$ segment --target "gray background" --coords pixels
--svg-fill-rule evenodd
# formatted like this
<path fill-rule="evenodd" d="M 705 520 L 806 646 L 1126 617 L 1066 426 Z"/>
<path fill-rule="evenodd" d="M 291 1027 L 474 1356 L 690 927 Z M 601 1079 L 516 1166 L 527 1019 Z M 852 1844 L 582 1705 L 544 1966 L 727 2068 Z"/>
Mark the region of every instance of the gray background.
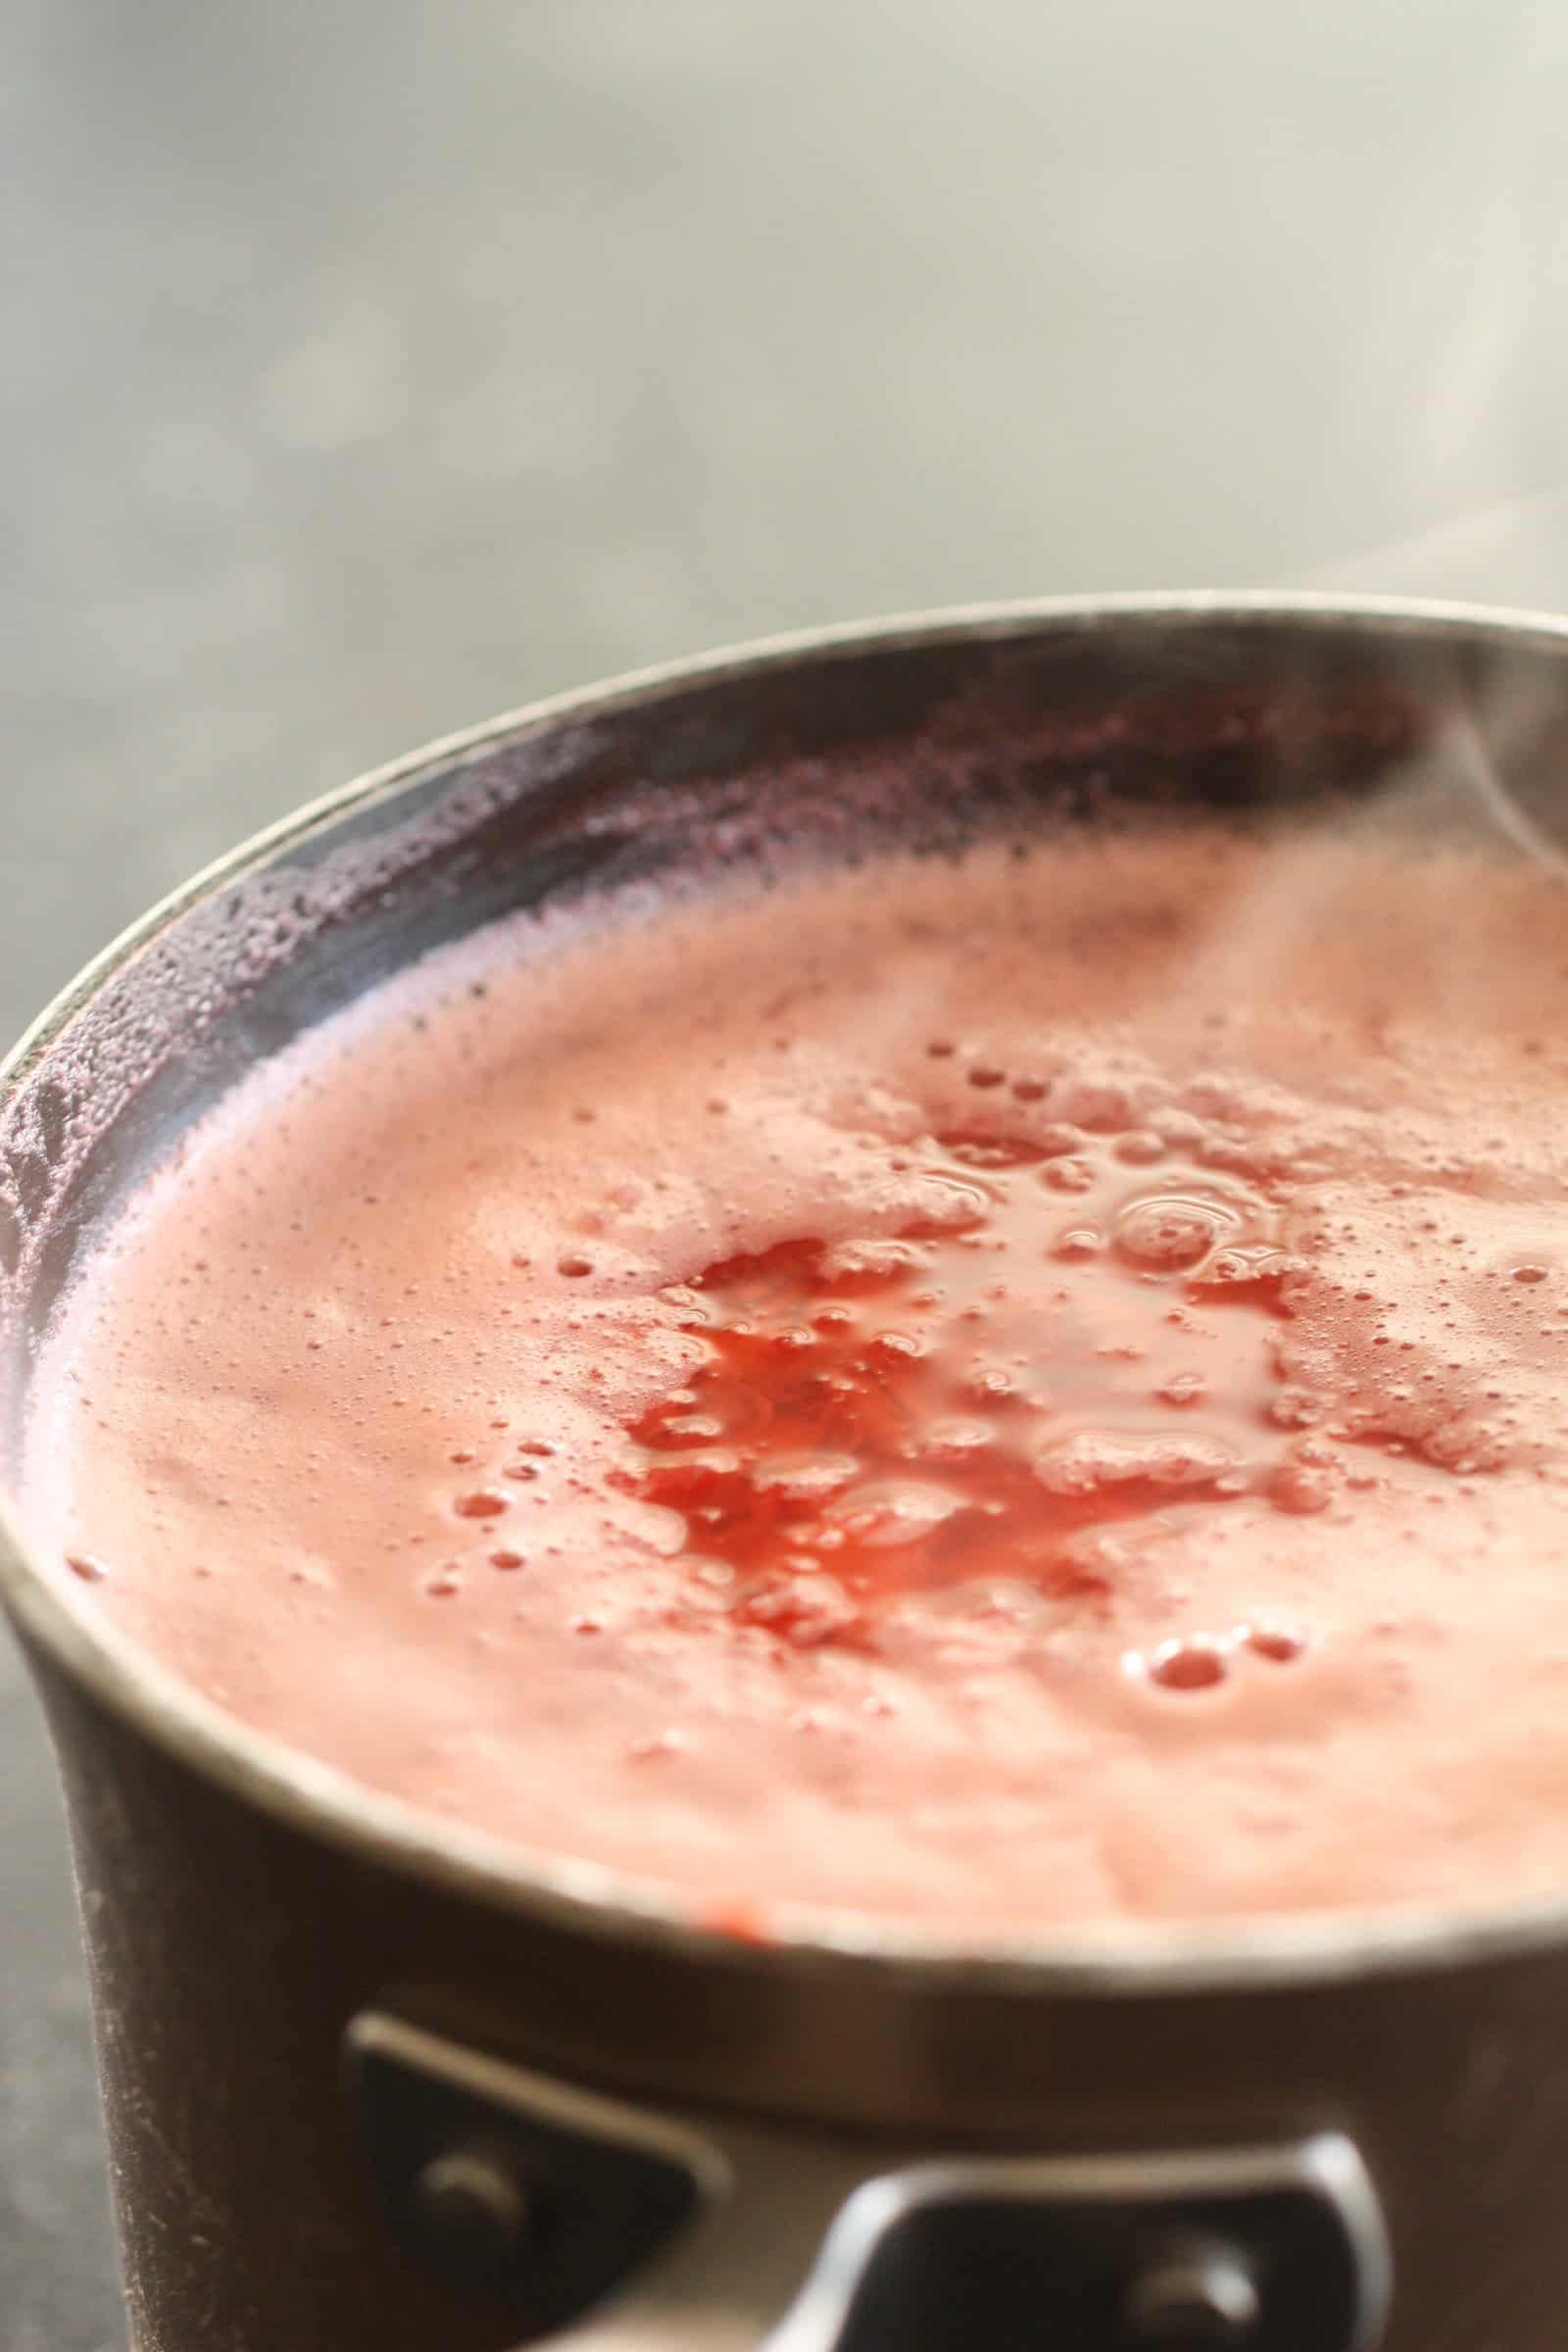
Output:
<path fill-rule="evenodd" d="M 794 624 L 969 598 L 1116 586 L 1312 582 L 1568 606 L 1568 140 L 1562 136 L 1568 11 L 1502 0 L 1325 0 L 1306 13 L 1271 0 L 13 0 L 0 79 L 0 532 L 3 536 L 0 1027 L 9 1033 L 115 928 L 186 870 L 293 803 L 431 734 L 592 675 Z M 31 1701 L 0 1644 L 0 2352 L 105 2352 L 121 2340 L 68 1881 L 56 1804 Z"/>

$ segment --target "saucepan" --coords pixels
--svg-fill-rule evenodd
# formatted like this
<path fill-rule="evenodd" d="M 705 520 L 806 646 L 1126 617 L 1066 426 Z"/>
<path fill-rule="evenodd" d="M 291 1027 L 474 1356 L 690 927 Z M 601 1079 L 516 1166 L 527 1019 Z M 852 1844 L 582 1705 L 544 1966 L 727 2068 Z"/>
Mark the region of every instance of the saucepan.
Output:
<path fill-rule="evenodd" d="M 599 1868 L 539 1861 L 368 1791 L 224 1716 L 105 1625 L 86 1592 L 30 1549 L 13 1515 L 0 1542 L 4 1593 L 44 1699 L 69 1801 L 131 2330 L 137 2352 L 490 2352 L 546 2340 L 596 2352 L 1548 2352 L 1568 2321 L 1568 1902 L 988 1936 L 787 1909 L 765 1942 L 702 1923 L 678 1897 Z M 254 1060 L 431 947 L 522 906 L 903 846 L 945 856 L 985 832 L 1159 824 L 1482 826 L 1518 856 L 1552 856 L 1568 791 L 1568 629 L 1539 619 L 1392 603 L 1186 596 L 1002 607 L 815 634 L 651 673 L 538 707 L 432 748 L 302 812 L 199 877 L 109 950 L 34 1026 L 0 1083 L 0 1483 L 13 1486 L 38 1338 L 73 1272 L 147 1171 Z"/>

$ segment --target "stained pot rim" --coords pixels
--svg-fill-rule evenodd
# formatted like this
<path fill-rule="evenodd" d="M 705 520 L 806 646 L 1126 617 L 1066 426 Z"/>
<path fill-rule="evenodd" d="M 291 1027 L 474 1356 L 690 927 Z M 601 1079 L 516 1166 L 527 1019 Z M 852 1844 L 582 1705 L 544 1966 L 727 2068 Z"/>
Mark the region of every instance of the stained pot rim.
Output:
<path fill-rule="evenodd" d="M 0 1596 L 22 1634 L 93 1698 L 204 1780 L 296 1832 L 396 1875 L 560 1928 L 716 1964 L 785 1975 L 887 1975 L 933 1991 L 1157 1996 L 1174 1992 L 1241 1992 L 1460 1967 L 1568 1942 L 1568 1895 L 1467 1906 L 1428 1904 L 1234 1920 L 988 1933 L 984 1940 L 844 1909 L 799 1903 L 768 1905 L 765 1940 L 736 1935 L 669 1886 L 587 1861 L 545 1855 L 420 1811 L 249 1727 L 189 1688 L 101 1617 L 30 1553 L 10 1498 L 0 1492 Z M 987 602 L 797 630 L 654 665 L 533 702 L 432 741 L 307 803 L 200 869 L 120 933 L 48 1004 L 0 1064 L 0 1102 L 24 1084 L 111 977 L 172 923 L 318 827 L 471 755 L 568 721 L 656 706 L 690 688 L 748 678 L 803 661 L 1117 625 L 1298 623 L 1305 629 L 1549 650 L 1568 657 L 1568 619 L 1545 612 L 1452 601 L 1317 592 L 1170 590 Z"/>

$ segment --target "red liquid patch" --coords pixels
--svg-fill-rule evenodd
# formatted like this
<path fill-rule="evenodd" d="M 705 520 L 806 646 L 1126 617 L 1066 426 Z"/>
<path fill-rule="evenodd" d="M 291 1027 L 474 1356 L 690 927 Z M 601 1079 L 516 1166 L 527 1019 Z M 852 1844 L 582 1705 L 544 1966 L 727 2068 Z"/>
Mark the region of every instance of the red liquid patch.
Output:
<path fill-rule="evenodd" d="M 1272 1210 L 1261 1193 L 1173 1161 L 1154 1179 L 1146 1162 L 1166 1156 L 1155 1135 L 1129 1157 L 1100 1138 L 1061 1130 L 1042 1143 L 949 1133 L 917 1152 L 920 1171 L 948 1189 L 952 1213 L 908 1225 L 895 1241 L 796 1242 L 714 1265 L 696 1282 L 702 1304 L 687 1327 L 707 1339 L 710 1361 L 633 1428 L 642 1455 L 635 1494 L 680 1512 L 702 1574 L 720 1561 L 735 1572 L 734 1613 L 804 1646 L 859 1640 L 882 1599 L 920 1589 L 1003 1576 L 1095 1608 L 1111 1589 L 1099 1531 L 1207 1509 L 1262 1490 L 1283 1509 L 1302 1509 L 1291 1443 L 1268 1411 L 1280 1392 L 1272 1343 L 1290 1259 L 1274 1245 Z"/>

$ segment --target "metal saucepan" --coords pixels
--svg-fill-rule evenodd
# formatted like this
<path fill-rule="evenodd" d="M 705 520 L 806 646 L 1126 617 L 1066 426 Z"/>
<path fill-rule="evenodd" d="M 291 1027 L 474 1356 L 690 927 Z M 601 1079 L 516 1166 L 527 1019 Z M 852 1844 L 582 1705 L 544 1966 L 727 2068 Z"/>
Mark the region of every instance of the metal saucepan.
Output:
<path fill-rule="evenodd" d="M 1156 2346 L 1292 2352 L 1548 2352 L 1568 2306 L 1568 1906 L 1162 1929 L 914 1945 L 876 1920 L 789 1913 L 780 1941 L 750 1945 L 696 1927 L 677 1902 L 599 1869 L 543 1864 L 374 1795 L 229 1720 L 121 1640 L 11 1526 L 0 1544 L 4 1592 L 42 1690 L 69 1795 L 134 2344 L 147 2352 L 496 2352 L 557 2332 L 583 2352 L 1119 2352 Z M 1392 604 L 1177 597 L 1004 608 L 810 636 L 570 696 L 417 755 L 293 818 L 197 880 L 117 944 L 41 1018 L 0 1082 L 0 1482 L 14 1472 L 36 1338 L 76 1263 L 148 1169 L 255 1058 L 435 944 L 517 906 L 657 876 L 857 854 L 890 841 L 947 851 L 988 830 L 1182 823 L 1196 811 L 1248 827 L 1478 823 L 1542 850 L 1568 797 L 1568 630 L 1537 620 Z"/>

